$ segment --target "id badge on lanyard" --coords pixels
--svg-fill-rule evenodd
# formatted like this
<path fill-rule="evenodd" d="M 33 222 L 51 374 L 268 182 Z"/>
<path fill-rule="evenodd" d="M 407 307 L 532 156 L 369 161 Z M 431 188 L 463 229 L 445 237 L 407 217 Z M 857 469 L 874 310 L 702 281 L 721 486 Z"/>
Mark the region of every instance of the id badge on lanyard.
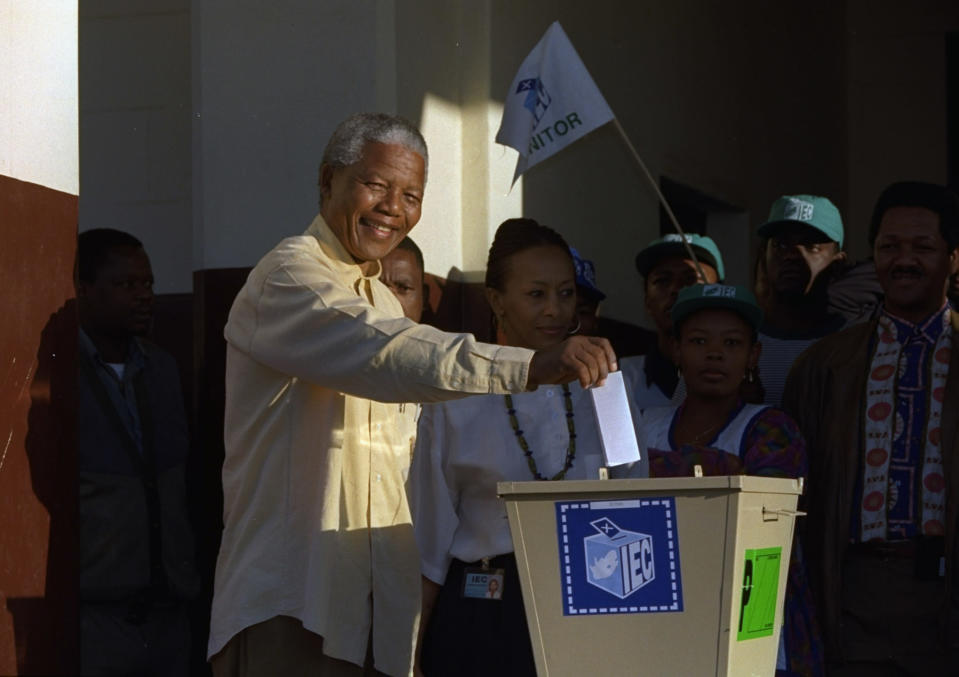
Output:
<path fill-rule="evenodd" d="M 483 558 L 481 567 L 468 567 L 464 569 L 462 596 L 466 598 L 493 600 L 502 600 L 504 577 L 504 570 L 499 568 L 490 568 L 489 558 Z"/>

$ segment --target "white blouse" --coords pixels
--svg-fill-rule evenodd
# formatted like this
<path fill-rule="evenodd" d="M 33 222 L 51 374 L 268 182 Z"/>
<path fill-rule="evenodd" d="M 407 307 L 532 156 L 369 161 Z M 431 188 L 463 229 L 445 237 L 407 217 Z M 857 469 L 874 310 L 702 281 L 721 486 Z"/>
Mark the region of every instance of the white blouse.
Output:
<path fill-rule="evenodd" d="M 511 552 L 513 548 L 504 502 L 496 496 L 497 481 L 534 481 L 525 455 L 510 424 L 504 395 L 486 395 L 424 406 L 419 421 L 417 439 L 407 488 L 423 576 L 442 585 L 453 557 L 468 562 Z M 540 386 L 537 391 L 512 395 L 518 422 L 541 475 L 551 477 L 564 468 L 569 438 L 562 386 Z M 566 473 L 565 479 L 597 479 L 602 460 L 602 448 L 591 397 L 575 382 L 570 387 L 576 437 L 576 452 L 572 467 Z"/>

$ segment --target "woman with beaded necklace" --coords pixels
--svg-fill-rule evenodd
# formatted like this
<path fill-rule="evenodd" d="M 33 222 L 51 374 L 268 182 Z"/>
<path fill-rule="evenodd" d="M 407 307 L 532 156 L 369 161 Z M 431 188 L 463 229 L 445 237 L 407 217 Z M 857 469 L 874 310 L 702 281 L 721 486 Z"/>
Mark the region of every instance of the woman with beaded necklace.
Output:
<path fill-rule="evenodd" d="M 417 667 L 424 675 L 536 675 L 505 506 L 496 494 L 496 482 L 596 478 L 601 461 L 601 443 L 589 395 L 574 383 L 567 386 L 542 386 L 535 391 L 511 396 L 487 395 L 423 407 L 408 486 L 412 516 L 421 555 L 424 594 Z M 486 294 L 497 321 L 502 343 L 539 350 L 563 341 L 573 328 L 576 303 L 575 270 L 568 246 L 558 233 L 529 219 L 509 219 L 499 227 L 489 253 L 486 276 Z M 497 580 L 498 597 L 488 597 L 489 580 Z"/>

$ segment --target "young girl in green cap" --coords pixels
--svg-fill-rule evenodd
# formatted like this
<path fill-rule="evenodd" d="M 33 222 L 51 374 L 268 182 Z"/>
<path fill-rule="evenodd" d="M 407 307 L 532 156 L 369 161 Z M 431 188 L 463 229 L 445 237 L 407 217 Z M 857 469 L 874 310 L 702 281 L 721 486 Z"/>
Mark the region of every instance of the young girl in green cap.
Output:
<path fill-rule="evenodd" d="M 784 411 L 766 405 L 746 404 L 741 397 L 741 385 L 751 379 L 762 349 L 756 335 L 763 316 L 752 293 L 743 287 L 712 284 L 689 286 L 680 292 L 671 312 L 675 339 L 675 356 L 686 385 L 687 396 L 681 405 L 647 408 L 636 424 L 641 449 L 648 455 L 649 477 L 692 476 L 696 465 L 701 466 L 705 475 L 747 474 L 780 477 L 802 477 L 807 471 L 805 444 L 797 425 Z M 781 675 L 823 675 L 821 643 L 799 549 L 794 546 L 785 601 L 785 620 L 777 673 Z M 624 473 L 628 476 L 642 473 L 638 467 Z"/>

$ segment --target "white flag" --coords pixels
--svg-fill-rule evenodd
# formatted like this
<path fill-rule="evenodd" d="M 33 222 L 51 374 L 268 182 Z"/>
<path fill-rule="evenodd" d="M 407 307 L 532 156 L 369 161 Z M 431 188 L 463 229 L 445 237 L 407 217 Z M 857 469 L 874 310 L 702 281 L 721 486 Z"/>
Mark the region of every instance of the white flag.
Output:
<path fill-rule="evenodd" d="M 614 115 L 558 22 L 554 22 L 521 65 L 506 97 L 502 122 L 495 141 L 514 148 L 520 153 L 513 181 L 526 170 L 562 149 L 591 131 L 613 119 Z"/>

